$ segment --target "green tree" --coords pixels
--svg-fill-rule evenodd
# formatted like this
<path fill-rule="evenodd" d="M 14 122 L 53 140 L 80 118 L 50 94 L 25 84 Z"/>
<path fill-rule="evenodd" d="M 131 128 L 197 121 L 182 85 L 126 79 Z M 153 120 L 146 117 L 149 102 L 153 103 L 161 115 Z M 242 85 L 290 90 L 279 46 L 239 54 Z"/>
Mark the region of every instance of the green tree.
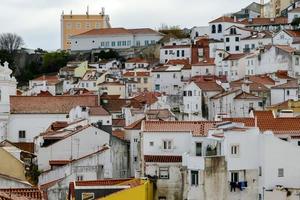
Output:
<path fill-rule="evenodd" d="M 47 73 L 58 72 L 60 68 L 64 67 L 67 63 L 69 61 L 72 59 L 70 54 L 64 51 L 60 51 L 62 52 L 57 52 L 45 53 L 43 56 L 43 58 L 42 73 Z"/>
<path fill-rule="evenodd" d="M 291 21 L 291 25 L 295 28 L 293 29 L 298 29 L 300 24 L 300 18 L 294 18 L 292 22 Z"/>

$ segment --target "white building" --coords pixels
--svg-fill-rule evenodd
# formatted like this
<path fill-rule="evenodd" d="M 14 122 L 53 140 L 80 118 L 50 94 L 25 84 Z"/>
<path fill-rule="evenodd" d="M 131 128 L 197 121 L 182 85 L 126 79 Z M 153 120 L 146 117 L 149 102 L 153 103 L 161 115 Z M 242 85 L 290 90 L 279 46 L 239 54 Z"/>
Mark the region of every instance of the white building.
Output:
<path fill-rule="evenodd" d="M 104 29 L 95 29 L 82 33 L 78 35 L 75 35 L 70 38 L 71 44 L 71 51 L 83 51 L 88 50 L 105 48 L 116 49 L 124 49 L 134 47 L 146 46 L 150 45 L 155 44 L 162 38 L 162 34 L 153 30 L 148 28 L 136 29 L 114 28 L 106 28 Z"/>
<path fill-rule="evenodd" d="M 209 35 L 210 31 L 209 26 L 196 26 L 192 28 L 190 36 L 191 39 L 195 39 L 200 36 Z"/>
<path fill-rule="evenodd" d="M 128 59 L 125 63 L 125 69 L 128 70 L 132 70 L 138 68 L 143 68 L 141 69 L 148 68 L 150 64 L 147 60 L 140 58 L 130 58 L 132 59 Z"/>
<path fill-rule="evenodd" d="M 9 63 L 5 62 L 3 67 L 0 63 L 0 141 L 4 140 L 7 136 L 7 127 L 10 109 L 10 96 L 12 95 L 16 95 L 16 88 L 17 84 L 16 80 L 12 75 L 11 77 L 12 72 L 13 71 L 9 69 L 8 64 Z"/>
<path fill-rule="evenodd" d="M 288 100 L 291 100 L 298 101 L 299 89 L 299 85 L 297 81 L 295 80 L 290 80 L 285 83 L 275 86 L 271 87 L 271 105 L 273 105 L 284 102 Z"/>
<path fill-rule="evenodd" d="M 51 93 L 52 95 L 61 94 L 62 94 L 63 90 L 62 86 L 62 82 L 57 75 L 43 75 L 41 76 L 29 81 L 29 89 L 28 94 L 29 96 L 33 96 L 38 94 L 43 91 L 43 92 L 47 91 Z"/>
<path fill-rule="evenodd" d="M 191 121 L 194 120 L 198 120 L 202 119 L 202 91 L 197 84 L 198 83 L 191 82 L 183 88 L 183 107 L 184 119 Z"/>
<path fill-rule="evenodd" d="M 160 63 L 166 63 L 170 60 L 182 59 L 187 60 L 191 60 L 191 56 L 192 52 L 191 44 L 177 45 L 176 43 L 172 45 L 166 45 L 161 47 L 160 52 Z"/>

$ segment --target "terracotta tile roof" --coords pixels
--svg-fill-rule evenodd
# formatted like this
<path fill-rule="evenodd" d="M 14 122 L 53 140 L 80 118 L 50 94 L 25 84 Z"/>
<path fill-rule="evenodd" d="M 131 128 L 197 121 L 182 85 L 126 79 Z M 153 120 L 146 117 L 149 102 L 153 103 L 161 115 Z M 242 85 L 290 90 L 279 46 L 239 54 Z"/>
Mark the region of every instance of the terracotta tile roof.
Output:
<path fill-rule="evenodd" d="M 143 128 L 142 132 L 192 132 L 193 136 L 206 136 L 208 132 L 208 130 L 212 128 L 217 124 L 216 122 L 208 121 L 157 121 L 143 121 L 142 128 Z"/>
<path fill-rule="evenodd" d="M 32 142 L 18 142 L 16 143 L 12 143 L 20 149 L 24 151 L 31 152 L 29 153 L 34 153 L 34 143 Z"/>
<path fill-rule="evenodd" d="M 169 61 L 165 64 L 170 65 L 189 65 L 189 59 L 171 59 L 173 60 L 167 60 Z"/>
<path fill-rule="evenodd" d="M 123 76 L 124 77 L 148 77 L 150 76 L 150 72 L 144 71 L 135 72 L 133 71 L 128 71 L 124 73 Z"/>
<path fill-rule="evenodd" d="M 247 26 L 251 26 L 253 25 L 258 26 L 265 25 L 284 24 L 288 24 L 288 18 L 286 17 L 267 18 L 262 18 L 258 17 L 260 18 L 253 18 L 251 19 L 252 20 L 246 19 L 241 22 L 245 23 Z"/>
<path fill-rule="evenodd" d="M 164 155 L 144 155 L 144 161 L 146 162 L 150 162 L 167 163 L 181 163 L 182 161 L 182 156 L 178 156 Z"/>
<path fill-rule="evenodd" d="M 125 119 L 112 119 L 112 126 L 115 127 L 125 127 Z"/>
<path fill-rule="evenodd" d="M 274 132 L 274 134 L 287 134 L 295 136 L 296 135 L 300 135 L 300 118 L 282 117 L 283 118 L 277 117 L 275 117 L 272 112 L 273 111 L 254 111 L 254 116 L 256 117 L 257 121 L 257 125 L 261 131 L 265 131 L 270 130 Z M 255 118 L 224 118 L 223 121 L 244 122 L 248 123 L 245 125 L 250 126 L 255 126 Z"/>
<path fill-rule="evenodd" d="M 299 87 L 299 85 L 297 81 L 295 80 L 288 80 L 290 81 L 286 81 L 288 82 L 280 85 L 274 86 L 270 89 L 298 89 Z"/>
<path fill-rule="evenodd" d="M 251 81 L 265 85 L 275 85 L 275 81 L 273 79 L 266 75 L 255 75 L 253 76 L 249 76 L 249 80 Z"/>
<path fill-rule="evenodd" d="M 97 95 L 87 95 L 83 96 L 52 96 L 46 97 L 30 96 L 10 96 L 10 100 L 11 112 L 13 114 L 68 114 L 71 109 L 77 106 L 81 106 L 92 107 L 97 106 L 98 99 Z"/>
<path fill-rule="evenodd" d="M 39 91 L 41 92 L 36 95 L 37 96 L 54 96 L 48 91 Z"/>
<path fill-rule="evenodd" d="M 217 94 L 211 97 L 211 99 L 218 99 L 231 94 L 236 93 L 241 89 L 232 89 L 228 91 L 224 91 Z"/>
<path fill-rule="evenodd" d="M 238 60 L 246 56 L 248 54 L 244 53 L 241 53 L 237 54 L 230 54 L 225 58 L 222 60 Z"/>
<path fill-rule="evenodd" d="M 288 71 L 286 70 L 279 70 L 275 72 L 275 76 L 280 79 L 281 79 L 296 80 L 288 75 Z"/>
<path fill-rule="evenodd" d="M 275 108 L 279 110 L 285 109 L 289 109 L 289 100 L 276 104 L 272 104 L 274 105 L 269 106 L 269 108 Z"/>
<path fill-rule="evenodd" d="M 139 102 L 143 104 L 151 105 L 158 101 L 158 97 L 162 96 L 161 95 L 160 93 L 156 92 L 145 92 L 141 93 L 134 97 L 132 98 Z"/>
<path fill-rule="evenodd" d="M 49 131 L 52 130 L 50 131 L 55 131 L 59 130 L 68 126 L 68 122 L 64 121 L 56 121 L 54 122 L 53 122 L 47 130 Z"/>
<path fill-rule="evenodd" d="M 141 119 L 136 121 L 129 125 L 125 127 L 125 129 L 130 130 L 141 130 L 142 122 L 142 121 L 146 119 L 144 118 Z"/>
<path fill-rule="evenodd" d="M 148 61 L 142 58 L 131 58 L 127 60 L 126 63 L 150 63 Z"/>
<path fill-rule="evenodd" d="M 114 112 L 122 112 L 122 108 L 125 107 L 141 108 L 143 105 L 135 99 L 108 99 L 107 102 L 102 105 L 104 109 L 111 113 Z"/>
<path fill-rule="evenodd" d="M 196 82 L 194 80 L 195 83 L 201 90 L 206 91 L 215 91 L 220 92 L 225 90 L 221 87 L 223 86 L 221 86 L 214 81 L 210 81 Z"/>
<path fill-rule="evenodd" d="M 105 28 L 101 29 L 93 29 L 83 33 L 73 36 L 73 37 L 80 36 L 89 36 L 94 35 L 92 36 L 101 35 L 132 35 L 132 33 L 126 29 L 124 28 Z"/>
<path fill-rule="evenodd" d="M 215 59 L 213 58 L 208 58 L 210 59 L 203 60 L 199 62 L 192 65 L 193 67 L 196 66 L 214 66 L 215 65 L 215 61 L 214 63 Z"/>
<path fill-rule="evenodd" d="M 219 76 L 211 75 L 197 75 L 199 76 L 195 76 L 190 79 L 190 81 L 199 82 L 214 82 L 218 80 L 219 81 L 223 82 L 227 82 L 227 78 L 226 75 Z"/>
<path fill-rule="evenodd" d="M 56 75 L 44 75 L 40 76 L 32 80 L 33 81 L 47 81 L 47 84 L 53 85 L 54 83 L 54 85 L 60 82 L 59 77 Z"/>
<path fill-rule="evenodd" d="M 251 81 L 248 81 L 246 82 L 242 79 L 239 80 L 230 82 L 230 87 L 236 89 L 237 89 L 241 88 L 244 83 L 247 83 L 250 87 L 250 91 L 253 92 L 269 92 L 270 90 L 269 88 L 264 85 L 263 84 Z"/>
<path fill-rule="evenodd" d="M 75 184 L 77 186 L 103 186 L 114 185 L 118 185 L 125 182 L 132 180 L 131 178 L 127 178 L 125 179 L 107 179 L 97 180 L 81 181 L 76 181 Z"/>
<path fill-rule="evenodd" d="M 234 99 L 238 99 L 239 101 L 239 99 L 248 100 L 261 100 L 262 98 L 249 93 L 243 92 L 240 94 L 239 94 L 235 97 L 234 98 Z"/>
<path fill-rule="evenodd" d="M 179 49 L 186 48 L 184 49 L 188 48 L 191 48 L 191 45 L 168 45 L 166 46 L 162 46 L 161 49 Z"/>
<path fill-rule="evenodd" d="M 122 140 L 125 140 L 125 132 L 119 129 L 115 130 L 112 131 L 112 135 Z"/>
<path fill-rule="evenodd" d="M 214 20 L 209 22 L 210 23 L 219 23 L 223 22 L 232 23 L 242 24 L 245 22 L 236 20 L 232 17 L 224 16 L 223 16 L 221 17 L 220 17 Z"/>
<path fill-rule="evenodd" d="M 110 114 L 101 106 L 96 106 L 94 107 L 89 107 L 90 111 L 89 109 L 89 114 L 92 116 L 109 116 Z"/>
<path fill-rule="evenodd" d="M 298 30 L 292 30 L 284 29 L 283 31 L 285 32 L 292 37 L 300 37 L 300 31 Z"/>
<path fill-rule="evenodd" d="M 148 28 L 139 28 L 137 29 L 127 29 L 128 31 L 135 35 L 136 34 L 155 34 L 164 35 L 152 29 Z"/>
<path fill-rule="evenodd" d="M 292 53 L 296 51 L 296 48 L 294 48 L 288 45 L 275 45 L 275 47 L 284 51 L 288 53 Z"/>
<path fill-rule="evenodd" d="M 100 83 L 97 85 L 101 86 L 105 85 L 104 86 L 106 85 L 111 86 L 109 85 L 123 86 L 125 87 L 125 84 L 118 82 L 110 82 L 104 81 L 106 82 Z"/>
<path fill-rule="evenodd" d="M 0 199 L 3 200 L 38 200 L 42 200 L 44 199 L 41 192 L 38 188 L 8 188 L 6 189 L 0 189 Z"/>

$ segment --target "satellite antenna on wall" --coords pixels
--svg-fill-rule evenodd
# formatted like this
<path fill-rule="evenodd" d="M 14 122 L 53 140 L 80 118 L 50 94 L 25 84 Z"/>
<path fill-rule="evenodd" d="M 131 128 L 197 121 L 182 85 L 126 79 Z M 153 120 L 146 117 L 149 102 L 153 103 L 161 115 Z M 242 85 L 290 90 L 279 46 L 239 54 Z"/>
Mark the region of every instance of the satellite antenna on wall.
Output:
<path fill-rule="evenodd" d="M 86 16 L 87 15 L 89 15 L 89 6 L 87 6 Z"/>

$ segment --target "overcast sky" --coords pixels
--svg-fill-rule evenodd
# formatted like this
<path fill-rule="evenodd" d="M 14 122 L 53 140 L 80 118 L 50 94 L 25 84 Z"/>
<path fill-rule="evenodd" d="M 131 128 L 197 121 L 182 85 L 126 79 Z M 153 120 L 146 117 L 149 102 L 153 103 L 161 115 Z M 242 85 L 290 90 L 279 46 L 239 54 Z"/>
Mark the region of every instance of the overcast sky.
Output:
<path fill-rule="evenodd" d="M 73 9 L 73 14 L 85 14 L 87 5 L 89 5 L 90 14 L 96 14 L 101 11 L 101 7 L 105 7 L 106 13 L 110 15 L 111 23 L 112 27 L 138 28 L 143 27 L 158 28 L 162 23 L 170 25 L 178 25 L 182 28 L 189 28 L 196 26 L 207 25 L 207 22 L 223 14 L 231 12 L 237 11 L 254 1 L 252 0 L 1 0 L 0 13 L 0 24 L 2 28 L 0 32 L 13 32 L 18 34 L 23 37 L 27 48 L 41 48 L 50 50 L 54 50 L 60 48 L 60 16 L 63 9 L 67 14 Z"/>

